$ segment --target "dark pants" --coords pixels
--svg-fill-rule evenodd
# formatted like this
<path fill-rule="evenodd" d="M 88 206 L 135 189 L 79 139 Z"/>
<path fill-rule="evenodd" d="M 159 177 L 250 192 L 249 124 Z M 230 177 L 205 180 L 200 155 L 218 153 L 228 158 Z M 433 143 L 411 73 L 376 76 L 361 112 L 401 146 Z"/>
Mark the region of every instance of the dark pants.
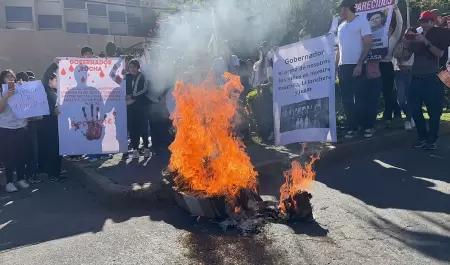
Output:
<path fill-rule="evenodd" d="M 356 66 L 357 65 L 340 65 L 338 74 L 339 78 L 339 84 L 341 91 L 341 96 L 348 129 L 351 130 L 357 130 L 359 125 L 362 125 L 360 120 L 362 116 L 361 113 L 364 113 L 364 108 L 363 99 L 364 97 L 362 93 L 365 88 L 365 67 L 364 65 L 360 76 L 354 77 L 353 72 Z"/>
<path fill-rule="evenodd" d="M 382 87 L 383 96 L 385 103 L 385 107 L 383 117 L 386 120 L 392 120 L 394 111 L 396 115 L 400 115 L 400 108 L 397 101 L 396 96 L 394 89 L 394 83 L 395 75 L 394 68 L 392 62 L 379 62 L 379 66 L 382 77 L 382 83 L 383 89 Z"/>
<path fill-rule="evenodd" d="M 58 122 L 56 116 L 44 116 L 41 125 L 42 145 L 45 147 L 43 152 L 44 156 L 44 165 L 43 167 L 46 174 L 50 177 L 54 177 L 59 178 L 61 174 L 62 162 L 62 157 L 59 153 L 59 145 Z"/>
<path fill-rule="evenodd" d="M 403 111 L 406 116 L 406 120 L 411 122 L 411 113 L 409 105 L 408 98 L 411 82 L 412 78 L 412 74 L 410 69 L 406 69 L 408 70 L 402 70 L 396 71 L 395 81 L 396 83 L 397 94 L 397 98 L 399 105 Z"/>
<path fill-rule="evenodd" d="M 33 175 L 38 173 L 39 155 L 39 143 L 38 132 L 40 123 L 40 119 L 35 121 L 29 121 L 28 123 L 28 127 L 30 139 L 30 144 L 31 150 L 29 163 L 27 165 L 27 174 L 29 177 Z"/>
<path fill-rule="evenodd" d="M 443 102 L 444 98 L 444 85 L 434 73 L 433 75 L 419 76 L 413 75 L 409 93 L 409 103 L 412 113 L 412 117 L 415 122 L 417 131 L 419 136 L 419 140 L 426 140 L 432 143 L 436 141 L 438 137 L 439 128 Z M 424 103 L 426 107 L 429 118 L 429 130 L 427 131 L 426 123 L 423 114 L 422 106 Z"/>
<path fill-rule="evenodd" d="M 169 113 L 168 112 L 163 104 L 159 102 L 160 103 L 153 103 L 151 106 L 149 124 L 150 128 L 150 132 L 152 144 L 152 150 L 158 152 L 168 148 L 173 139 L 172 135 L 169 132 L 169 130 L 172 126 L 172 122 L 169 117 Z"/>
<path fill-rule="evenodd" d="M 30 148 L 29 134 L 28 129 L 26 128 L 12 129 L 0 128 L 0 159 L 3 163 L 7 183 L 12 183 L 13 179 L 14 171 L 16 171 L 18 181 L 24 179 L 26 173 L 25 166 L 28 162 L 30 157 L 30 153 L 29 146 Z"/>
<path fill-rule="evenodd" d="M 360 114 L 359 119 L 363 128 L 366 129 L 371 129 L 375 127 L 377 114 L 378 114 L 378 106 L 380 95 L 382 88 L 382 77 L 371 79 L 367 79 L 366 84 L 361 91 L 361 96 L 362 104 L 361 108 L 364 110 Z"/>
<path fill-rule="evenodd" d="M 130 139 L 132 148 L 135 150 L 139 149 L 140 137 L 144 138 L 143 139 L 144 148 L 149 148 L 149 142 L 148 138 L 149 134 L 148 131 L 149 109 L 149 105 L 137 105 L 135 106 L 131 105 L 127 107 L 127 125 Z"/>

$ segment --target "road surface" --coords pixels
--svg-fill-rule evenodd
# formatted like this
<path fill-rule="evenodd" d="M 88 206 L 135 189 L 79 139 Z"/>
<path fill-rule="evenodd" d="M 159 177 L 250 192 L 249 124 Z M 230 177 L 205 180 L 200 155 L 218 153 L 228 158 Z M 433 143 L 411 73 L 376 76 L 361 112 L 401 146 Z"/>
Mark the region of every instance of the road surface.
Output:
<path fill-rule="evenodd" d="M 267 224 L 261 234 L 250 237 L 236 236 L 234 232 L 222 233 L 215 224 L 188 216 L 185 212 L 175 207 L 157 211 L 131 210 L 113 211 L 103 207 L 75 181 L 59 184 L 46 182 L 14 194 L 0 193 L 0 265 L 33 264 L 72 264 L 236 264 L 384 264 L 450 264 L 450 137 L 440 139 L 439 150 L 432 152 L 402 148 L 362 157 L 357 154 L 342 163 L 331 165 L 317 165 L 317 180 L 312 191 L 315 217 L 318 223 L 289 225 L 279 224 Z M 276 178 L 273 185 L 261 188 L 261 194 L 275 194 L 283 180 L 275 168 L 261 174 L 261 182 Z"/>

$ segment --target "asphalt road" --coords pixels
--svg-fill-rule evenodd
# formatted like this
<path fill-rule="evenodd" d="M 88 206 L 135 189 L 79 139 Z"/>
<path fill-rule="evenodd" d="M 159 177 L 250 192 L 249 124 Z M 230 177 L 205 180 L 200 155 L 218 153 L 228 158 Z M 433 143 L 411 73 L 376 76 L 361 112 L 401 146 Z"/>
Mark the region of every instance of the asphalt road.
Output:
<path fill-rule="evenodd" d="M 381 153 L 363 157 L 356 154 L 345 162 L 333 165 L 319 164 L 317 168 L 317 181 L 312 191 L 316 224 L 267 224 L 261 234 L 250 237 L 241 237 L 232 232 L 222 233 L 214 223 L 190 217 L 178 208 L 172 207 L 158 211 L 131 210 L 118 212 L 104 208 L 76 182 L 72 181 L 62 184 L 44 183 L 11 195 L 0 192 L 0 265 L 35 264 L 43 265 L 50 264 L 196 264 L 352 264 L 450 264 L 450 141 L 448 137 L 440 139 L 440 149 L 433 152 L 406 148 L 387 150 Z M 261 193 L 276 195 L 283 180 L 278 167 L 265 168 L 261 177 Z"/>

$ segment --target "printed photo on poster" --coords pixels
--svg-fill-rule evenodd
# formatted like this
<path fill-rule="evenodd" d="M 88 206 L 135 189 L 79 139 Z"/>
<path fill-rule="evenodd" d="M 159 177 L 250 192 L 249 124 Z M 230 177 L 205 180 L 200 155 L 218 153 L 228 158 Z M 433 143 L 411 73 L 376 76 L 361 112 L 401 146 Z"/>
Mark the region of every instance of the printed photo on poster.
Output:
<path fill-rule="evenodd" d="M 314 99 L 283 106 L 281 108 L 280 131 L 282 133 L 289 131 L 304 129 L 317 128 L 330 128 L 329 115 L 329 99 L 327 96 L 326 98 Z"/>
<path fill-rule="evenodd" d="M 119 58 L 96 59 L 68 58 L 59 61 L 58 108 L 61 113 L 58 118 L 60 145 L 60 155 L 98 154 L 124 152 L 128 150 L 126 122 L 125 84 L 122 73 L 123 67 L 123 60 Z"/>

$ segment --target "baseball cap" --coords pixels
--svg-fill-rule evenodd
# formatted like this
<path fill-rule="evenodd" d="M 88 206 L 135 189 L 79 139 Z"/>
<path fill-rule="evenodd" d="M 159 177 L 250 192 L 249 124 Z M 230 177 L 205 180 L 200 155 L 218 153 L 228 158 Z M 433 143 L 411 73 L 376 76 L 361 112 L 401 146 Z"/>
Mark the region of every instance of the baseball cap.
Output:
<path fill-rule="evenodd" d="M 356 1 L 354 0 L 344 0 L 340 3 L 339 7 L 354 7 L 356 5 Z"/>
<path fill-rule="evenodd" d="M 437 9 L 432 9 L 431 12 L 433 12 L 436 16 L 437 17 L 442 16 L 442 13 Z"/>
<path fill-rule="evenodd" d="M 431 20 L 433 21 L 437 19 L 437 15 L 433 12 L 429 10 L 425 11 L 424 11 L 420 14 L 419 21 L 427 20 Z"/>

